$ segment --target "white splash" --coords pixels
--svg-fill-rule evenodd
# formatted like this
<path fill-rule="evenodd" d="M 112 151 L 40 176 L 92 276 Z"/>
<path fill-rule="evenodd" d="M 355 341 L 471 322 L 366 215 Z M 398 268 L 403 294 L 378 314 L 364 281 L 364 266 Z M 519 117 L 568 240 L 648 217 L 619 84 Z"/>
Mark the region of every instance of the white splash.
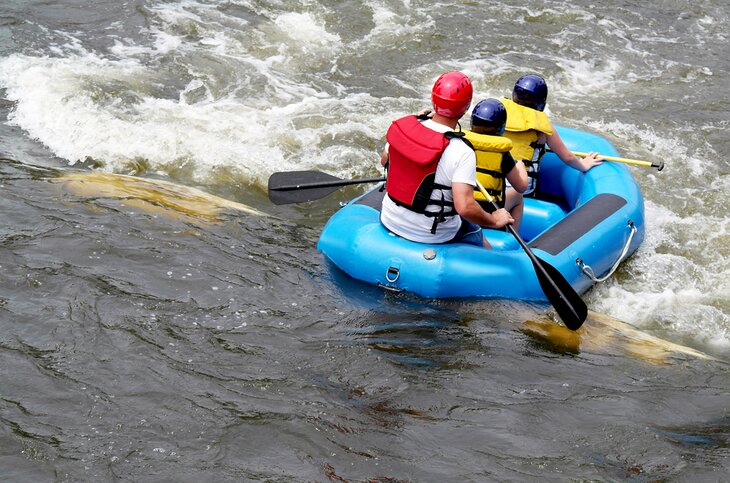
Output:
<path fill-rule="evenodd" d="M 362 35 L 349 40 L 332 22 L 332 7 L 316 1 L 264 3 L 248 0 L 229 2 L 248 15 L 230 15 L 217 1 L 185 0 L 150 5 L 147 25 L 138 40 L 116 38 L 107 53 L 88 50 L 75 35 L 54 32 L 60 40 L 35 56 L 17 54 L 0 60 L 0 87 L 14 104 L 10 120 L 71 164 L 90 157 L 104 162 L 107 170 L 123 173 L 133 161 L 142 160 L 159 174 L 185 168 L 201 181 L 221 170 L 232 172 L 236 179 L 263 183 L 273 170 L 319 169 L 341 176 L 361 175 L 373 169 L 386 127 L 394 117 L 428 106 L 428 91 L 439 72 L 459 69 L 471 77 L 475 87 L 475 99 L 509 95 L 516 74 L 527 66 L 557 66 L 545 72 L 551 91 L 548 107 L 562 113 L 600 96 L 609 97 L 679 66 L 675 60 L 655 57 L 651 46 L 676 43 L 675 32 L 652 36 L 574 6 L 516 7 L 506 12 L 501 4 L 479 6 L 494 12 L 483 25 L 487 30 L 497 18 L 517 24 L 539 17 L 567 24 L 562 36 L 548 40 L 559 46 L 557 54 L 510 50 L 509 34 L 501 34 L 505 49 L 471 49 L 464 59 L 435 55 L 384 79 L 394 90 L 385 95 L 338 84 L 356 68 L 342 65 L 343 51 L 352 64 L 375 49 L 421 38 L 436 26 L 438 15 L 454 7 L 447 2 L 425 6 L 409 1 L 364 0 L 358 11 L 366 16 Z M 661 131 L 658 127 L 633 125 L 618 120 L 580 119 L 570 119 L 621 143 L 616 146 L 628 157 L 667 162 L 665 172 L 637 174 L 647 200 L 648 237 L 638 252 L 622 266 L 617 275 L 591 292 L 591 307 L 646 328 L 662 327 L 719 348 L 730 342 L 728 315 L 728 222 L 724 203 L 701 197 L 704 190 L 715 190 L 723 201 L 730 187 L 726 172 L 706 160 L 721 158 L 696 137 L 703 127 Z M 576 41 L 576 29 L 600 31 L 591 41 L 618 43 L 629 53 L 629 61 L 608 53 L 597 58 Z M 726 37 L 723 19 L 704 16 L 692 25 L 699 40 Z M 721 75 L 706 66 L 686 68 L 685 82 L 705 81 Z"/>
<path fill-rule="evenodd" d="M 338 35 L 329 33 L 321 21 L 309 13 L 294 13 L 292 12 L 279 15 L 274 22 L 277 27 L 293 41 L 293 45 L 300 44 L 304 50 L 309 50 L 323 48 L 329 52 L 341 48 L 342 43 Z"/>
<path fill-rule="evenodd" d="M 407 0 L 400 5 L 396 3 L 368 0 L 362 3 L 372 9 L 372 19 L 375 27 L 363 38 L 361 43 L 369 43 L 376 42 L 386 45 L 392 42 L 420 35 L 434 27 L 434 20 L 422 9 L 416 8 Z"/>
<path fill-rule="evenodd" d="M 730 220 L 721 216 L 703 216 L 700 224 L 696 216 L 683 217 L 664 207 L 651 202 L 646 202 L 647 235 L 644 243 L 633 257 L 624 263 L 616 276 L 606 283 L 597 285 L 590 295 L 591 308 L 641 327 L 666 330 L 681 334 L 685 338 L 717 350 L 730 349 L 730 318 L 722 308 L 730 298 L 730 260 L 726 251 L 716 249 L 727 245 L 730 226 Z M 714 263 L 707 264 L 707 259 L 713 259 Z"/>
<path fill-rule="evenodd" d="M 381 132 L 372 119 L 357 123 L 342 123 L 338 119 L 360 117 L 356 109 L 374 111 L 368 104 L 381 102 L 368 96 L 351 95 L 346 105 L 332 95 L 340 89 L 336 84 L 325 84 L 326 91 L 317 85 L 318 77 L 302 84 L 314 59 L 327 63 L 342 46 L 338 36 L 327 33 L 323 23 L 311 14 L 284 13 L 261 27 L 256 40 L 234 29 L 220 29 L 221 21 L 243 27 L 247 21 L 223 16 L 217 9 L 193 1 L 155 6 L 151 45 L 138 45 L 130 40 L 116 40 L 110 52 L 116 59 L 83 50 L 79 41 L 69 40 L 68 47 L 58 47 L 56 57 L 15 55 L 0 60 L 0 87 L 6 88 L 6 97 L 15 103 L 9 120 L 73 165 L 88 158 L 103 162 L 106 170 L 124 173 L 134 161 L 143 160 L 158 174 L 185 167 L 201 182 L 221 167 L 243 179 L 262 183 L 272 171 L 315 165 L 331 167 L 334 174 L 362 159 L 371 165 L 370 154 L 352 145 L 337 149 L 319 147 L 333 137 L 362 131 L 379 136 Z M 176 94 L 165 73 L 156 68 L 172 53 L 186 58 L 184 65 L 190 76 Z M 226 68 L 216 73 L 195 67 L 201 61 L 209 64 L 211 57 Z M 340 157 L 353 160 L 342 164 Z"/>

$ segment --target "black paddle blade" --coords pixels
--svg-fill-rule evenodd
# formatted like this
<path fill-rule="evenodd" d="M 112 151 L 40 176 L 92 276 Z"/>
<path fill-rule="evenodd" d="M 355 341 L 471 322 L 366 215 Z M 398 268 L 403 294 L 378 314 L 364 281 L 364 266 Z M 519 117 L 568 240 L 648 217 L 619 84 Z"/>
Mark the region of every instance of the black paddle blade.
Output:
<path fill-rule="evenodd" d="M 344 179 L 318 171 L 295 171 L 291 172 L 278 172 L 271 175 L 269 179 L 268 192 L 270 200 L 276 204 L 294 203 L 315 200 L 326 196 L 343 186 L 366 183 L 382 182 L 386 180 L 384 177 L 352 180 Z"/>
<path fill-rule="evenodd" d="M 296 203 L 315 200 L 322 198 L 336 191 L 342 185 L 332 184 L 343 180 L 339 178 L 319 171 L 294 171 L 290 172 L 277 172 L 272 174 L 268 181 L 268 195 L 271 202 L 277 205 Z"/>
<path fill-rule="evenodd" d="M 587 316 L 588 309 L 584 302 L 558 270 L 548 263 L 538 258 L 527 245 L 517 232 L 512 225 L 507 225 L 507 229 L 515 238 L 530 259 L 534 267 L 538 280 L 545 295 L 567 327 L 572 330 L 576 330 L 581 327 Z M 492 198 L 477 178 L 476 182 L 479 189 L 497 211 L 498 207 Z"/>
<path fill-rule="evenodd" d="M 548 263 L 536 257 L 532 258 L 532 260 L 540 285 L 547 298 L 555 309 L 561 319 L 569 329 L 576 330 L 581 327 L 587 317 L 588 311 L 587 307 L 585 303 L 559 271 L 554 267 Z"/>

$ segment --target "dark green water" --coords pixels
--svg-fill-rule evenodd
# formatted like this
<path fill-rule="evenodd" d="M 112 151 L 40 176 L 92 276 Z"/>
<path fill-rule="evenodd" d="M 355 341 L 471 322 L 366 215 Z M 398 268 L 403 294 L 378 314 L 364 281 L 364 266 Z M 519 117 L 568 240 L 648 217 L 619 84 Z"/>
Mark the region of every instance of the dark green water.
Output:
<path fill-rule="evenodd" d="M 151 1 L 56 2 L 7 0 L 0 5 L 0 447 L 0 481 L 725 481 L 730 467 L 730 388 L 729 181 L 728 23 L 730 7 L 716 0 L 689 6 L 680 2 L 493 2 L 369 2 Z M 355 186 L 311 204 L 274 207 L 265 196 L 266 179 L 274 170 L 319 169 L 342 177 L 377 177 L 377 153 L 390 120 L 426 105 L 433 78 L 450 69 L 464 70 L 474 81 L 477 97 L 506 96 L 519 74 L 540 71 L 550 82 L 549 114 L 556 123 L 606 135 L 626 157 L 666 162 L 665 171 L 631 168 L 646 198 L 647 240 L 611 279 L 584 295 L 590 309 L 623 320 L 647 334 L 715 356 L 706 360 L 606 329 L 598 315 L 585 323 L 593 329 L 579 343 L 538 337 L 524 327 L 527 320 L 550 325 L 545 307 L 498 301 L 425 301 L 389 294 L 352 282 L 327 265 L 315 247 L 322 226 L 339 205 L 363 189 Z M 189 205 L 185 185 L 255 209 L 263 214 L 232 208 L 210 214 L 221 199 L 205 198 Z M 151 185 L 129 178 L 70 180 L 72 172 L 90 176 L 94 170 L 164 181 Z"/>

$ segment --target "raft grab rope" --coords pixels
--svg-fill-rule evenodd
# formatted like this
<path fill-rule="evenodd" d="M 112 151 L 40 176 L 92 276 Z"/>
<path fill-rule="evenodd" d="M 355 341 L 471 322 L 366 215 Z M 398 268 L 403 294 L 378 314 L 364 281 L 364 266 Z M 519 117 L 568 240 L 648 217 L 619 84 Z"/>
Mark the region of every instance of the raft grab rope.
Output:
<path fill-rule="evenodd" d="M 616 262 L 605 276 L 597 278 L 593 270 L 589 265 L 585 264 L 581 258 L 576 259 L 576 263 L 587 276 L 595 283 L 602 282 L 608 279 L 615 271 L 623 260 L 627 253 L 634 235 L 638 231 L 632 220 L 628 220 L 629 229 L 631 230 L 627 241 L 621 253 Z"/>

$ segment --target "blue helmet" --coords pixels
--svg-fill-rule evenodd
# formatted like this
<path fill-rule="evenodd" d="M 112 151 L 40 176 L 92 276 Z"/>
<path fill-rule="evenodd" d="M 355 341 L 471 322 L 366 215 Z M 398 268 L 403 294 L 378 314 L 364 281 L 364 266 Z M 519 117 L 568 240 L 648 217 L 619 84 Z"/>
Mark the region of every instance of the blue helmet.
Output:
<path fill-rule="evenodd" d="M 544 110 L 548 93 L 548 88 L 546 82 L 541 76 L 534 74 L 521 76 L 516 82 L 513 91 L 512 98 L 515 103 L 540 111 Z"/>
<path fill-rule="evenodd" d="M 481 101 L 474 107 L 471 116 L 471 130 L 476 133 L 481 134 L 495 135 L 499 136 L 504 133 L 507 117 L 507 112 L 503 104 L 498 99 L 490 98 Z"/>

